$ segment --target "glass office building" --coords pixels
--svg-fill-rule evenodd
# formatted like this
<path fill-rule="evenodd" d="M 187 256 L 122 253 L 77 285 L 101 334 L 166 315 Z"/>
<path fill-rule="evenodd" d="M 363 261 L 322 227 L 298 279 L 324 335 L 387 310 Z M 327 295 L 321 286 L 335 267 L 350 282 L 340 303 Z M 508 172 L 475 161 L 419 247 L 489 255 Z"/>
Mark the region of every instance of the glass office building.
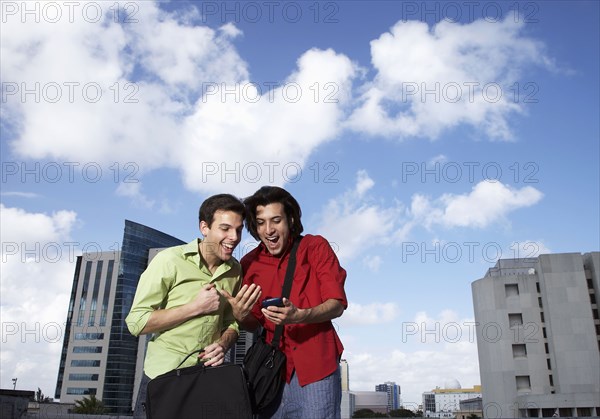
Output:
<path fill-rule="evenodd" d="M 126 220 L 121 251 L 86 253 L 77 258 L 67 318 L 55 397 L 66 403 L 74 402 L 85 396 L 93 395 L 102 400 L 113 414 L 130 414 L 131 410 L 138 346 L 138 339 L 130 334 L 125 323 L 125 319 L 131 307 L 140 275 L 147 266 L 149 249 L 167 247 L 184 244 L 181 240 L 141 224 Z"/>

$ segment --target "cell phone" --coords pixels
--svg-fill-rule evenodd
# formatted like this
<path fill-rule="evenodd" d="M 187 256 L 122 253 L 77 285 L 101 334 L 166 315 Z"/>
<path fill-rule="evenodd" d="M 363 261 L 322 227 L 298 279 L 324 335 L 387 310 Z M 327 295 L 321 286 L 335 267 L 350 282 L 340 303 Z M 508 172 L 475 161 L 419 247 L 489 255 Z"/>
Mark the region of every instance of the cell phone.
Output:
<path fill-rule="evenodd" d="M 279 297 L 272 298 L 268 297 L 269 298 L 264 299 L 261 304 L 262 308 L 266 308 L 270 306 L 282 307 L 284 306 L 283 302 L 283 298 Z"/>

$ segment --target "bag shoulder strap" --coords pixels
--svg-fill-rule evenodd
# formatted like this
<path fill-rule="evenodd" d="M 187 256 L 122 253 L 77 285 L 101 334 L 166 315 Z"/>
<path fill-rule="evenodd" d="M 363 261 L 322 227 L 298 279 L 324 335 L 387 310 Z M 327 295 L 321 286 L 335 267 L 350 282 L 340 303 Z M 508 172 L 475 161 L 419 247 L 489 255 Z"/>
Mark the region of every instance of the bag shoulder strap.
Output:
<path fill-rule="evenodd" d="M 293 281 L 293 276 L 295 271 L 296 261 L 296 254 L 299 244 L 303 237 L 300 235 L 295 239 L 290 252 L 286 273 L 282 290 L 282 297 L 289 298 Z M 284 325 L 279 325 L 275 327 L 274 335 L 271 344 L 273 347 L 278 348 L 280 339 L 283 332 Z"/>
<path fill-rule="evenodd" d="M 204 348 L 203 348 L 196 350 L 188 354 L 180 363 L 175 369 L 176 370 L 180 368 L 185 362 L 188 358 L 197 353 L 204 351 Z M 199 362 L 200 364 L 200 361 Z"/>

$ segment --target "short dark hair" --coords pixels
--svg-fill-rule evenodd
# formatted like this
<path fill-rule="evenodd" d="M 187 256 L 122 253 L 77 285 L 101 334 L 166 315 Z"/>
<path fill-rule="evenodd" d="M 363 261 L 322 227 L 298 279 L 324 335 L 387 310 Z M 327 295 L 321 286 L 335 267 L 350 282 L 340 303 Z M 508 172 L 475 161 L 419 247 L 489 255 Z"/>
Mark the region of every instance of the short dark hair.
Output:
<path fill-rule="evenodd" d="M 301 222 L 301 210 L 300 206 L 294 197 L 289 192 L 282 188 L 274 186 L 263 186 L 251 196 L 244 199 L 244 203 L 246 207 L 246 228 L 255 239 L 260 241 L 257 231 L 256 212 L 258 206 L 265 206 L 274 203 L 282 203 L 292 238 L 295 238 L 303 232 L 303 226 Z"/>
<path fill-rule="evenodd" d="M 205 221 L 209 227 L 212 225 L 215 212 L 219 210 L 226 211 L 231 211 L 238 214 L 244 219 L 246 214 L 245 207 L 241 199 L 229 194 L 217 194 L 206 199 L 201 205 L 199 211 L 199 221 Z"/>

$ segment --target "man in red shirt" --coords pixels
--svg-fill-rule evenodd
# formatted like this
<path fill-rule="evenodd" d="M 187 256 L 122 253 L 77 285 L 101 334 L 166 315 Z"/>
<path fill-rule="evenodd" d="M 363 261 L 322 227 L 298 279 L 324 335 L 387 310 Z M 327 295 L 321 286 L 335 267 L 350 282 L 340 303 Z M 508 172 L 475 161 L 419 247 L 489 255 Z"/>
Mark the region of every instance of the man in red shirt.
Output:
<path fill-rule="evenodd" d="M 303 231 L 300 206 L 290 193 L 279 187 L 265 186 L 244 200 L 247 211 L 246 227 L 254 238 L 260 241 L 259 246 L 241 259 L 244 276 L 243 286 L 235 298 L 228 296 L 237 320 L 245 329 L 254 330 L 260 325 L 266 329 L 268 343 L 272 338 L 276 324 L 285 325 L 280 347 L 287 356 L 286 379 L 281 402 L 261 417 L 282 418 L 340 418 L 341 385 L 339 362 L 343 350 L 343 346 L 335 330 L 331 320 L 342 315 L 347 303 L 344 287 L 346 275 L 329 243 L 319 235 L 305 235 L 297 248 L 297 262 L 289 300 L 284 298 L 283 307 L 272 306 L 261 308 L 262 297 L 280 297 L 289 258 L 289 252 L 293 242 Z"/>

